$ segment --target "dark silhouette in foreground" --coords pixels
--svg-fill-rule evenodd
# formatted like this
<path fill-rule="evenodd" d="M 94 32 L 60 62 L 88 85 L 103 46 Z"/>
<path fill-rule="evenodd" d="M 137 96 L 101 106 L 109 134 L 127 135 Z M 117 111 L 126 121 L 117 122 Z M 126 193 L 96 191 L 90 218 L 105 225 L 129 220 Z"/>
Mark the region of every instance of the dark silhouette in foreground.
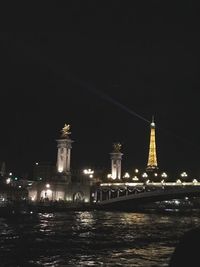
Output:
<path fill-rule="evenodd" d="M 199 267 L 200 265 L 200 228 L 195 228 L 184 234 L 180 240 L 174 251 L 170 260 L 169 267 L 195 267 Z"/>

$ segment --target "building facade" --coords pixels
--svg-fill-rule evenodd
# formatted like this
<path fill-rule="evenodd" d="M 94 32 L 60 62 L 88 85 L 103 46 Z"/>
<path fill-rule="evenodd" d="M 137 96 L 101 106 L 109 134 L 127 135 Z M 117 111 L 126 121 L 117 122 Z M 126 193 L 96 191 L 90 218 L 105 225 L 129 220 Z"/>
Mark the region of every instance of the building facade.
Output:
<path fill-rule="evenodd" d="M 29 199 L 33 201 L 40 202 L 56 201 L 73 202 L 90 202 L 90 189 L 91 187 L 90 178 L 79 173 L 75 174 L 71 174 L 71 153 L 72 145 L 73 141 L 69 138 L 70 132 L 70 126 L 65 124 L 61 131 L 61 135 L 59 139 L 57 139 L 57 158 L 56 169 L 52 168 L 52 173 L 48 173 L 47 177 L 42 177 L 37 181 L 33 182 L 32 186 L 29 189 Z"/>

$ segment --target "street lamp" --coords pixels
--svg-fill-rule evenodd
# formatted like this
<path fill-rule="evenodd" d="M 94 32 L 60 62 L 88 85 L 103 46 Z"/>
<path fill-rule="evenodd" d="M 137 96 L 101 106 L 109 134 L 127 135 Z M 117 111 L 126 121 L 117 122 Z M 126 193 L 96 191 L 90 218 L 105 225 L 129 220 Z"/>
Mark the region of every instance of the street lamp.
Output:
<path fill-rule="evenodd" d="M 168 176 L 164 171 L 161 175 L 162 178 L 167 178 Z"/>
<path fill-rule="evenodd" d="M 148 175 L 145 171 L 142 175 L 143 178 L 147 178 L 148 176 Z"/>
<path fill-rule="evenodd" d="M 50 188 L 50 184 L 46 184 L 46 188 Z"/>
<path fill-rule="evenodd" d="M 130 174 L 127 172 L 126 172 L 123 177 L 124 178 L 130 178 Z"/>
<path fill-rule="evenodd" d="M 84 174 L 89 175 L 93 175 L 94 174 L 94 170 L 88 169 L 84 169 L 83 172 Z"/>
<path fill-rule="evenodd" d="M 181 177 L 187 177 L 188 176 L 186 172 L 185 171 L 181 173 Z"/>

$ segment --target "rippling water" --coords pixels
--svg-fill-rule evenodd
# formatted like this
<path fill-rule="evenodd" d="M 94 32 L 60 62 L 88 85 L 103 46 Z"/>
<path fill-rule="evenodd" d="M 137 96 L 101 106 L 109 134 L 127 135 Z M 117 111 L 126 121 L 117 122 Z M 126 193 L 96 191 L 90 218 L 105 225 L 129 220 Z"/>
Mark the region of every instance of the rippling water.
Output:
<path fill-rule="evenodd" d="M 14 218 L 0 218 L 0 266 L 68 266 L 127 266 L 154 267 L 168 266 L 169 259 L 177 242 L 182 234 L 200 223 L 199 213 L 181 214 L 178 212 L 168 212 L 163 214 L 151 213 L 111 212 L 97 211 L 91 211 L 89 212 L 80 212 L 37 214 L 28 217 Z"/>

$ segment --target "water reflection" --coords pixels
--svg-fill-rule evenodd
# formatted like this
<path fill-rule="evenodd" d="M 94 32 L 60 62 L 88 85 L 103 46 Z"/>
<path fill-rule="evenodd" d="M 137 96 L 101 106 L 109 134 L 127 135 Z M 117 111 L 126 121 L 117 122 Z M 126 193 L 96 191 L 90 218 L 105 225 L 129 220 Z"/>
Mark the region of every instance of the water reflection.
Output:
<path fill-rule="evenodd" d="M 94 223 L 94 220 L 93 213 L 91 212 L 84 211 L 86 212 L 79 212 L 75 213 L 76 218 L 77 222 L 83 224 L 88 224 L 86 225 L 90 224 L 90 225 Z"/>
<path fill-rule="evenodd" d="M 196 226 L 200 223 L 199 213 L 187 214 L 181 214 L 173 213 L 159 214 L 153 213 L 145 214 L 141 213 L 111 212 L 96 211 L 94 212 L 83 212 L 53 213 L 39 214 L 34 217 L 23 218 L 19 219 L 0 219 L 0 243 L 1 255 L 0 253 L 1 266 L 105 266 L 141 266 L 167 266 L 169 258 L 177 241 L 182 233 Z"/>

